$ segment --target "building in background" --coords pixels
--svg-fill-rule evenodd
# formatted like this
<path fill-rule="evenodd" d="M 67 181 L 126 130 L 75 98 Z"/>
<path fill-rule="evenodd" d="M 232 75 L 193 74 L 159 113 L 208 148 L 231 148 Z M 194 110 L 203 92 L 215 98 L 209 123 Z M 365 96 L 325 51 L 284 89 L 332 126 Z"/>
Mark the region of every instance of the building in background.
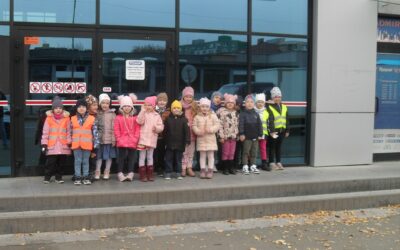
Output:
<path fill-rule="evenodd" d="M 167 91 L 171 97 L 179 98 L 180 92 L 187 84 L 194 87 L 197 98 L 210 95 L 216 90 L 244 95 L 249 91 L 266 92 L 273 86 L 281 87 L 290 112 L 291 135 L 285 142 L 283 156 L 285 164 L 318 166 L 371 164 L 375 152 L 376 159 L 399 156 L 400 150 L 393 145 L 392 151 L 376 149 L 388 147 L 388 140 L 398 138 L 397 131 L 380 131 L 391 115 L 381 115 L 398 96 L 390 96 L 390 101 L 375 95 L 375 84 L 382 74 L 376 74 L 377 18 L 384 18 L 376 11 L 393 10 L 399 5 L 368 0 L 334 1 L 300 0 L 141 0 L 66 0 L 62 2 L 47 0 L 0 0 L 0 89 L 6 94 L 8 101 L 0 100 L 5 112 L 4 121 L 9 128 L 10 146 L 0 149 L 0 176 L 38 175 L 41 171 L 36 131 L 40 113 L 47 109 L 53 96 L 60 95 L 68 107 L 78 98 L 86 93 L 98 94 L 108 92 L 112 95 L 135 92 L 141 99 L 150 94 Z M 387 30 L 381 30 L 378 36 L 378 60 L 383 52 L 392 54 L 386 60 L 396 61 L 396 48 L 385 41 L 390 37 Z M 390 87 L 378 86 L 378 90 L 393 91 Z M 396 20 L 397 12 L 384 17 Z M 392 49 L 380 49 L 386 46 Z"/>

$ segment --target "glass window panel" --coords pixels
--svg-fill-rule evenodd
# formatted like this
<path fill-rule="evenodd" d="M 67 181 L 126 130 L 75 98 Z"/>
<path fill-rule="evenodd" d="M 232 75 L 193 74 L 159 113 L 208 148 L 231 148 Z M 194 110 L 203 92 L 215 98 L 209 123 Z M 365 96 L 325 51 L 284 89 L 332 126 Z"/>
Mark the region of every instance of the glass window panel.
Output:
<path fill-rule="evenodd" d="M 0 0 L 0 11 L 1 9 L 0 16 L 0 21 L 9 21 L 10 19 L 10 0 Z"/>
<path fill-rule="evenodd" d="M 39 37 L 39 44 L 27 46 L 25 57 L 25 62 L 27 69 L 27 80 L 25 83 L 25 95 L 27 100 L 51 100 L 55 95 L 59 95 L 62 99 L 75 100 L 82 97 L 82 94 L 31 94 L 29 90 L 29 82 L 86 82 L 88 93 L 92 92 L 93 88 L 92 79 L 92 38 L 56 37 Z M 49 106 L 25 106 L 24 118 L 25 118 L 24 126 L 25 130 L 24 136 L 25 156 L 25 166 L 32 169 L 35 166 L 42 164 L 38 156 L 40 155 L 40 143 L 35 134 L 40 117 L 49 109 Z M 64 166 L 64 172 L 68 174 L 74 173 L 70 156 Z M 73 112 L 73 106 L 64 106 L 68 111 Z"/>
<path fill-rule="evenodd" d="M 180 0 L 180 27 L 185 28 L 212 29 L 220 30 L 247 31 L 247 0 L 201 0 L 203 1 L 195 0 Z"/>
<path fill-rule="evenodd" d="M 14 20 L 18 22 L 30 22 L 53 23 L 69 23 L 90 24 L 94 24 L 96 19 L 95 17 L 96 13 L 96 0 L 65 0 L 61 1 L 47 0 L 14 0 Z"/>
<path fill-rule="evenodd" d="M 272 84 L 281 88 L 284 102 L 288 102 L 290 131 L 290 136 L 284 142 L 282 155 L 284 163 L 295 164 L 305 164 L 306 135 L 307 75 L 307 40 L 296 38 L 285 38 L 252 36 L 252 76 L 255 82 L 252 84 L 253 92 L 266 92 L 269 98 L 271 94 L 258 86 L 269 86 Z"/>
<path fill-rule="evenodd" d="M 9 26 L 0 25 L 0 30 L 0 93 L 0 138 L 1 142 L 0 149 L 0 176 L 7 176 L 11 175 L 10 158 L 10 154 L 11 150 L 9 149 L 10 133 L 10 111 L 9 107 L 7 100 L 10 101 L 10 86 L 9 82 L 10 78 L 10 70 L 9 66 L 10 58 L 9 47 L 10 43 L 9 32 Z"/>
<path fill-rule="evenodd" d="M 166 90 L 166 40 L 141 40 L 119 39 L 103 39 L 103 81 L 105 85 L 102 87 L 111 87 L 113 93 L 119 94 L 128 93 L 135 93 L 140 100 L 155 93 L 161 92 Z M 126 79 L 126 60 L 145 60 L 145 80 L 130 80 Z"/>
<path fill-rule="evenodd" d="M 215 34 L 207 33 L 188 33 L 184 32 L 180 34 L 179 54 L 180 52 L 180 90 L 189 85 L 195 89 L 196 98 L 204 96 L 210 97 L 212 93 L 220 88 L 229 88 L 230 84 L 242 82 L 244 85 L 247 78 L 246 64 L 247 56 L 246 52 L 247 48 L 247 40 L 246 36 L 238 35 Z M 233 91 L 230 89 L 224 92 Z M 240 91 L 246 88 L 242 87 Z"/>
<path fill-rule="evenodd" d="M 273 33 L 296 34 L 307 35 L 307 30 L 308 0 L 288 0 L 282 1 L 272 0 L 268 1 L 264 0 L 253 0 L 252 5 L 252 28 L 253 32 L 268 32 Z"/>
<path fill-rule="evenodd" d="M 175 0 L 138 0 L 134 1 L 130 0 L 100 0 L 100 24 L 118 25 L 141 26 L 166 27 L 175 27 Z"/>

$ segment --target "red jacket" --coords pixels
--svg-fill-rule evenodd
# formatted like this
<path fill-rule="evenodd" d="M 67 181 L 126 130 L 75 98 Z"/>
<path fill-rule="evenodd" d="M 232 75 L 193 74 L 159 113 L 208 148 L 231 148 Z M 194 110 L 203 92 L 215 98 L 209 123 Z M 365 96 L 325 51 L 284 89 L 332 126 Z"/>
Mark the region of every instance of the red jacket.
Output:
<path fill-rule="evenodd" d="M 140 132 L 140 127 L 138 123 L 136 122 L 137 116 L 132 116 L 124 117 L 124 116 L 120 114 L 115 118 L 114 123 L 114 132 L 116 141 L 116 145 L 117 147 L 128 148 L 137 148 L 138 140 L 139 142 Z"/>

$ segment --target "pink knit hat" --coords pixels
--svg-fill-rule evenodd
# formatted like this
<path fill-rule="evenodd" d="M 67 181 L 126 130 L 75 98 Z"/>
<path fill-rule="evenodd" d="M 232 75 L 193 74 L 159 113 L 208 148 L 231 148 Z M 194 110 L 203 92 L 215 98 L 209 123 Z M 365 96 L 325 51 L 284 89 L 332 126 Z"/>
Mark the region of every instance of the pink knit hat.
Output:
<path fill-rule="evenodd" d="M 224 99 L 225 103 L 236 103 L 237 97 L 237 95 L 233 95 L 225 93 L 224 95 Z"/>
<path fill-rule="evenodd" d="M 192 87 L 188 86 L 184 88 L 182 92 L 182 99 L 184 96 L 191 95 L 189 96 L 194 96 L 194 89 Z"/>
<path fill-rule="evenodd" d="M 157 100 L 157 96 L 149 96 L 151 97 L 146 97 L 144 101 L 145 104 L 149 104 L 154 108 L 156 105 Z"/>
<path fill-rule="evenodd" d="M 135 94 L 131 93 L 131 94 L 128 95 L 130 96 L 122 96 L 124 95 L 118 96 L 118 99 L 120 104 L 120 108 L 125 107 L 123 106 L 128 106 L 133 107 L 133 103 L 137 101 L 137 96 Z"/>
<path fill-rule="evenodd" d="M 205 98 L 201 98 L 199 101 L 199 105 L 201 106 L 202 105 L 210 106 L 211 104 L 211 102 L 208 98 L 204 97 Z"/>

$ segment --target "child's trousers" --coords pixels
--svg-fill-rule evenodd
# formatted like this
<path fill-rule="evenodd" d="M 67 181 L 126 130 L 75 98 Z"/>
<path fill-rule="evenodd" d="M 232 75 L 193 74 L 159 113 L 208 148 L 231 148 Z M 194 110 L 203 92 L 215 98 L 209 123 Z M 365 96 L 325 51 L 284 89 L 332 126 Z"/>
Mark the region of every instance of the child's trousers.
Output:
<path fill-rule="evenodd" d="M 61 180 L 62 178 L 62 165 L 65 161 L 66 159 L 66 155 L 48 155 L 46 158 L 46 163 L 44 168 L 44 172 L 45 176 L 44 175 L 45 180 L 50 180 L 53 175 L 54 175 L 56 180 Z"/>
<path fill-rule="evenodd" d="M 267 159 L 267 147 L 268 143 L 267 139 L 261 139 L 260 141 L 259 139 L 259 144 L 260 156 L 261 160 L 266 161 Z"/>
<path fill-rule="evenodd" d="M 236 140 L 230 139 L 229 140 L 225 140 L 225 141 L 222 145 L 222 159 L 223 161 L 228 160 L 234 160 L 236 148 Z"/>
<path fill-rule="evenodd" d="M 193 159 L 195 151 L 195 142 L 194 140 L 188 145 L 186 145 L 185 150 L 183 154 L 182 163 L 182 171 L 187 169 L 188 168 L 192 168 L 193 164 Z"/>
<path fill-rule="evenodd" d="M 146 148 L 145 150 L 141 150 L 139 153 L 139 167 L 145 166 L 145 161 L 147 158 L 147 166 L 153 166 L 153 158 L 154 148 Z"/>
<path fill-rule="evenodd" d="M 129 173 L 133 172 L 134 168 L 135 152 L 136 150 L 133 148 L 125 148 L 119 147 L 118 150 L 118 173 L 121 172 L 123 172 L 124 168 L 125 159 L 127 158 L 128 160 L 128 166 L 127 168 Z"/>
<path fill-rule="evenodd" d="M 254 165 L 256 164 L 256 160 L 258 148 L 259 147 L 258 142 L 257 140 L 246 140 L 243 142 L 242 155 L 242 164 L 245 165 Z"/>
<path fill-rule="evenodd" d="M 179 150 L 175 150 L 167 149 L 165 155 L 165 163 L 166 167 L 165 172 L 168 173 L 172 173 L 174 170 L 174 162 L 176 163 L 175 168 L 175 173 L 179 173 L 179 175 L 182 171 L 182 158 L 183 152 Z"/>
<path fill-rule="evenodd" d="M 269 142 L 269 163 L 274 163 L 276 159 L 276 163 L 280 163 L 281 161 L 281 149 L 282 143 L 284 139 L 285 135 L 285 133 L 279 133 L 278 136 L 279 137 L 275 139 L 271 137 L 268 138 Z"/>
<path fill-rule="evenodd" d="M 73 151 L 74 153 L 74 161 L 75 177 L 82 177 L 82 173 L 84 178 L 89 176 L 89 159 L 91 152 L 92 151 L 88 150 L 77 149 Z"/>
<path fill-rule="evenodd" d="M 213 170 L 214 166 L 214 151 L 200 151 L 200 168 L 203 169 Z M 208 159 L 208 168 L 206 162 Z"/>

